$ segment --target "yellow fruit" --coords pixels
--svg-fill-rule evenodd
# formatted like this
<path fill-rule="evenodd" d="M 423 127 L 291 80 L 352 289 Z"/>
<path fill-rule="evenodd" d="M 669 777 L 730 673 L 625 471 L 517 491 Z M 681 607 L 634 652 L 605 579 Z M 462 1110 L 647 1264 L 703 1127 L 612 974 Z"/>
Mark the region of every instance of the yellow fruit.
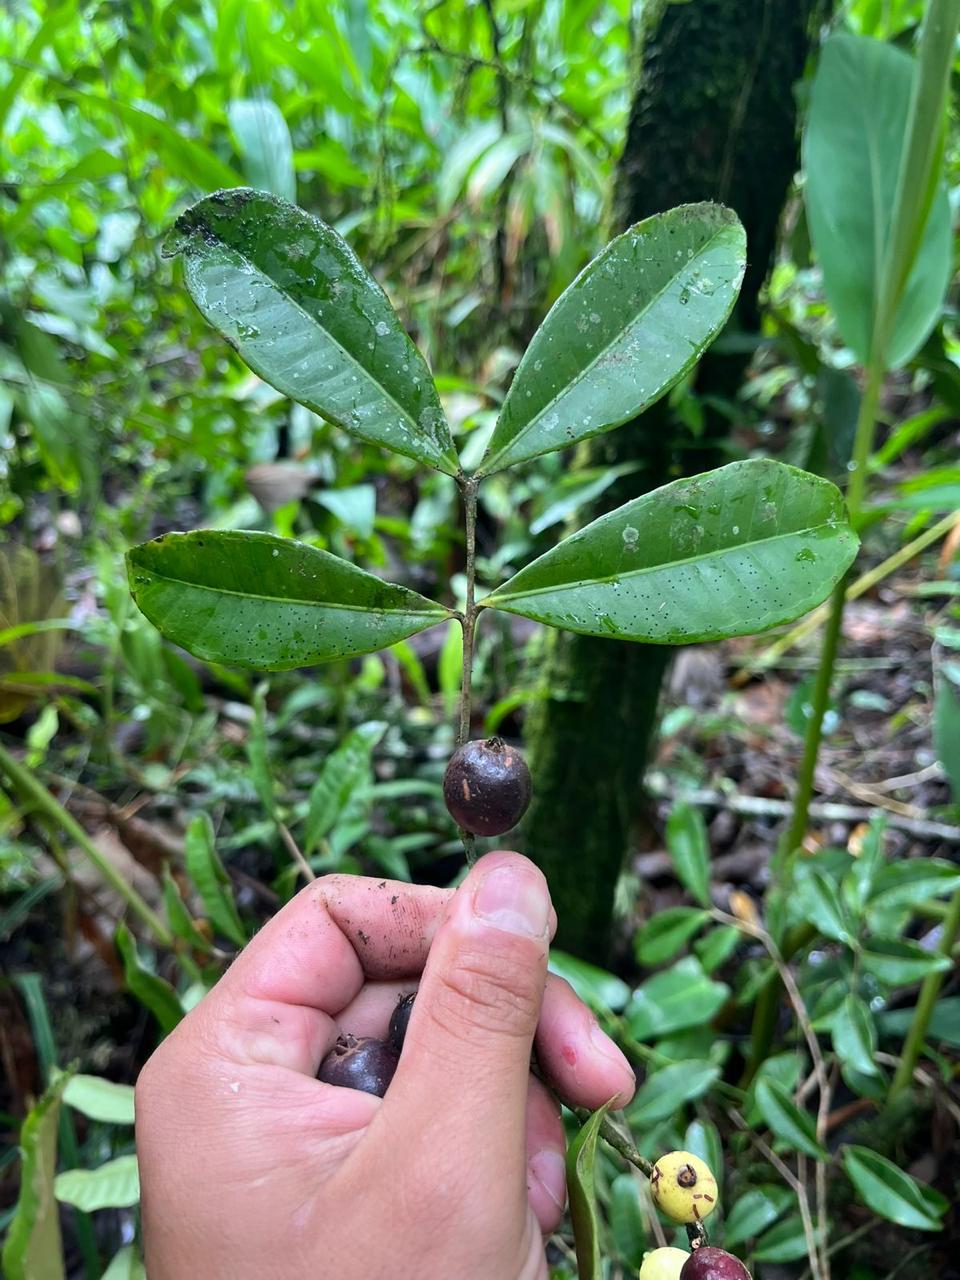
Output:
<path fill-rule="evenodd" d="M 677 1151 L 663 1156 L 656 1162 L 650 1181 L 651 1192 L 655 1204 L 661 1211 L 676 1222 L 690 1224 L 706 1218 L 716 1207 L 718 1196 L 717 1180 L 703 1160 L 689 1152 Z"/>
<path fill-rule="evenodd" d="M 679 1280 L 681 1270 L 690 1255 L 685 1250 L 669 1247 L 662 1247 L 645 1254 L 639 1273 L 638 1280 Z"/>

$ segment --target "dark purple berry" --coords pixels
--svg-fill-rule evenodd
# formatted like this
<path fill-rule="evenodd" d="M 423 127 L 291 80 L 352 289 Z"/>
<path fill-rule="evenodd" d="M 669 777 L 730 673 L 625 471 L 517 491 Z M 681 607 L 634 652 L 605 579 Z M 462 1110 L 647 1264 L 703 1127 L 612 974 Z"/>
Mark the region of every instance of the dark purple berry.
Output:
<path fill-rule="evenodd" d="M 410 993 L 401 997 L 391 1017 L 388 1034 L 388 1042 L 399 1052 L 403 1046 L 416 993 Z"/>
<path fill-rule="evenodd" d="M 373 1037 L 355 1037 L 351 1035 L 342 1035 L 338 1039 L 333 1049 L 322 1062 L 317 1077 L 323 1083 L 364 1091 L 380 1097 L 384 1096 L 393 1077 L 399 1058 L 399 1050 L 392 1045 Z"/>
<path fill-rule="evenodd" d="M 473 834 L 483 836 L 498 836 L 514 827 L 527 809 L 531 795 L 531 782 L 529 770 L 522 754 L 497 736 L 487 740 L 469 742 L 456 751 L 448 764 L 443 781 L 444 798 L 449 812 L 460 827 Z"/>
<path fill-rule="evenodd" d="M 750 1274 L 744 1264 L 733 1255 L 719 1248 L 707 1246 L 702 1246 L 693 1252 L 682 1267 L 679 1280 L 751 1280 Z"/>

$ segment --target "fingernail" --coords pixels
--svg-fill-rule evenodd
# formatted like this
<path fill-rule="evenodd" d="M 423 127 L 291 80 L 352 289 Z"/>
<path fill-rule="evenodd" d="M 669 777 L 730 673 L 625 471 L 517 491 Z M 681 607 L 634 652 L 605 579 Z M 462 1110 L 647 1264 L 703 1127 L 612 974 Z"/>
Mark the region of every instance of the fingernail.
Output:
<path fill-rule="evenodd" d="M 598 1025 L 594 1024 L 590 1030 L 589 1036 L 590 1042 L 595 1052 L 612 1065 L 616 1066 L 624 1078 L 628 1096 L 632 1094 L 636 1086 L 636 1076 L 626 1057 L 615 1043 Z"/>
<path fill-rule="evenodd" d="M 550 901 L 544 882 L 540 877 L 516 867 L 500 866 L 490 871 L 480 884 L 475 895 L 474 908 L 477 915 L 492 926 L 519 935 L 540 938 L 545 936 L 549 917 Z"/>
<path fill-rule="evenodd" d="M 550 1148 L 545 1148 L 532 1157 L 529 1164 L 531 1174 L 553 1203 L 562 1211 L 565 1203 L 566 1174 L 564 1157 L 560 1152 Z"/>

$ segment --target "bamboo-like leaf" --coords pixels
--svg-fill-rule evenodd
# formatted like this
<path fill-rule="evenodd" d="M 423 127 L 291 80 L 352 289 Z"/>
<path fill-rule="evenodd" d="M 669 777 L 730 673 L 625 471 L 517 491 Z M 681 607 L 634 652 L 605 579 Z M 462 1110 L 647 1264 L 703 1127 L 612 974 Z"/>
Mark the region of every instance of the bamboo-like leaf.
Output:
<path fill-rule="evenodd" d="M 575 632 L 663 644 L 685 644 L 753 633 L 793 620 L 822 601 L 852 562 L 859 542 L 847 523 L 841 495 L 831 483 L 780 463 L 760 460 L 731 464 L 709 474 L 674 482 L 646 495 L 593 522 L 539 558 L 481 603 Z"/>
<path fill-rule="evenodd" d="M 65 1074 L 56 1080 L 27 1116 L 20 1137 L 21 1161 L 20 1191 L 15 1212 L 7 1233 L 2 1253 L 2 1274 L 10 1280 L 62 1280 L 65 1275 L 58 1213 L 53 1190 L 56 1170 L 58 1122 L 62 1094 L 69 1077 Z"/>
<path fill-rule="evenodd" d="M 139 956 L 135 940 L 125 924 L 121 922 L 117 928 L 115 938 L 117 948 L 123 961 L 125 981 L 129 990 L 156 1018 L 165 1035 L 173 1030 L 185 1014 L 176 991 L 170 983 L 148 970 Z"/>
<path fill-rule="evenodd" d="M 567 1152 L 567 1186 L 580 1280 L 601 1280 L 603 1274 L 600 1247 L 600 1230 L 596 1199 L 595 1170 L 597 1144 L 601 1124 L 612 1104 L 610 1101 L 592 1114 L 575 1136 Z"/>
<path fill-rule="evenodd" d="M 216 192 L 182 213 L 164 246 L 165 255 L 184 255 L 186 284 L 201 313 L 232 344 L 250 368 L 275 388 L 359 438 L 413 458 L 455 476 L 460 465 L 428 367 L 383 292 L 338 233 L 317 218 L 269 193 L 240 188 Z"/>
<path fill-rule="evenodd" d="M 170 534 L 133 548 L 127 557 L 131 589 L 138 606 L 166 637 L 204 660 L 265 670 L 283 670 L 378 650 L 451 616 L 447 609 L 406 588 L 386 582 L 333 555 L 302 543 L 264 533 L 225 531 L 200 531 L 186 534 Z"/>
<path fill-rule="evenodd" d="M 191 821 L 186 832 L 184 844 L 186 868 L 191 880 L 200 896 L 211 923 L 216 931 L 242 947 L 247 942 L 247 935 L 237 909 L 229 876 L 217 853 L 212 822 L 207 814 L 199 813 Z"/>
<path fill-rule="evenodd" d="M 688 371 L 727 320 L 741 285 L 746 257 L 745 234 L 734 212 L 721 206 L 708 203 L 682 206 L 640 222 L 612 241 L 560 296 L 528 347 L 512 383 L 479 472 L 485 475 L 603 432 L 632 419 L 661 396 Z"/>

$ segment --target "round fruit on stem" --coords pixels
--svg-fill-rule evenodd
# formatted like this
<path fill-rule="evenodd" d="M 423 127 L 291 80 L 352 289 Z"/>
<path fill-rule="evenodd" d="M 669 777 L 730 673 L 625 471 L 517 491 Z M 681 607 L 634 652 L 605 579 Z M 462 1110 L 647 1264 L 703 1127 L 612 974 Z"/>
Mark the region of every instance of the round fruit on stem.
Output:
<path fill-rule="evenodd" d="M 650 1181 L 651 1192 L 655 1205 L 665 1214 L 676 1222 L 690 1224 L 706 1218 L 717 1207 L 718 1189 L 714 1176 L 705 1162 L 690 1152 L 676 1151 L 661 1157 L 654 1166 Z"/>
<path fill-rule="evenodd" d="M 333 1049 L 322 1061 L 317 1077 L 321 1082 L 340 1087 L 360 1090 L 383 1098 L 392 1079 L 399 1060 L 399 1049 L 381 1040 L 371 1037 L 355 1037 L 348 1034 L 339 1037 Z"/>
<path fill-rule="evenodd" d="M 528 807 L 531 795 L 531 781 L 528 767 L 521 752 L 497 737 L 485 740 L 468 742 L 458 749 L 451 758 L 444 775 L 443 789 L 446 806 L 459 827 L 471 834 L 482 836 L 494 836 L 502 834 L 516 825 Z"/>
<path fill-rule="evenodd" d="M 750 1274 L 745 1266 L 739 1259 L 722 1249 L 709 1246 L 704 1246 L 689 1255 L 679 1274 L 681 1280 L 751 1280 Z"/>
<path fill-rule="evenodd" d="M 690 1255 L 683 1250 L 671 1247 L 661 1247 L 645 1254 L 639 1271 L 638 1280 L 679 1280 L 682 1270 Z"/>

